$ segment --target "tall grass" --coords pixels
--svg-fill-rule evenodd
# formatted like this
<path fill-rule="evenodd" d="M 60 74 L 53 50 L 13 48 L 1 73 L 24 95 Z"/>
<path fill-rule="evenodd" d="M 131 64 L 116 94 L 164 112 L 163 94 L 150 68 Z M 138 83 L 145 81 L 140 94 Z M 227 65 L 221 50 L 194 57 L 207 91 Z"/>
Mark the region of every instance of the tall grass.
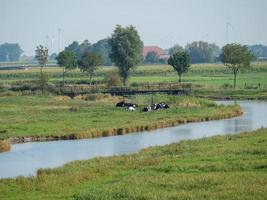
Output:
<path fill-rule="evenodd" d="M 155 147 L 146 149 L 136 154 L 103 158 L 97 158 L 89 160 L 72 162 L 60 167 L 53 169 L 39 169 L 36 177 L 19 177 L 15 179 L 0 179 L 0 199 L 73 199 L 77 200 L 100 199 L 107 200 L 138 199 L 153 200 L 164 199 L 168 200 L 175 199 L 189 199 L 193 200 L 216 199 L 226 200 L 247 199 L 252 199 L 259 200 L 266 199 L 267 193 L 267 148 L 266 144 L 267 138 L 267 129 L 261 129 L 253 132 L 243 133 L 239 135 L 218 136 L 190 141 L 186 141 L 161 147 Z"/>
<path fill-rule="evenodd" d="M 123 99 L 119 97 L 113 97 L 109 95 L 97 94 L 93 95 L 82 96 L 72 100 L 68 97 L 52 96 L 10 96 L 0 97 L 0 117 L 2 121 L 0 125 L 0 139 L 11 138 L 11 142 L 20 142 L 32 140 L 37 140 L 78 139 L 115 135 L 166 127 L 188 122 L 203 121 L 231 117 L 242 114 L 240 106 L 217 106 L 212 101 L 198 98 L 161 95 L 153 95 L 154 103 L 165 102 L 170 105 L 170 109 L 146 113 L 141 112 L 142 108 L 151 103 L 151 96 L 141 95 L 126 99 L 129 102 L 140 104 L 135 112 L 128 112 L 123 108 L 114 107 L 117 102 Z"/>

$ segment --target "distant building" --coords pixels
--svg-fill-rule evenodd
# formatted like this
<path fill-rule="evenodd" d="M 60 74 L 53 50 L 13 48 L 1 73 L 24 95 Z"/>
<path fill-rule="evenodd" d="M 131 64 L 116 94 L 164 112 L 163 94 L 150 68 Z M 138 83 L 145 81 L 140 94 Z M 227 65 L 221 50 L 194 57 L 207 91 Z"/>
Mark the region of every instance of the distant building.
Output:
<path fill-rule="evenodd" d="M 164 50 L 161 48 L 157 46 L 144 46 L 143 51 L 143 57 L 146 58 L 147 54 L 150 52 L 154 52 L 158 55 L 159 59 L 167 59 L 169 58 L 169 54 Z"/>

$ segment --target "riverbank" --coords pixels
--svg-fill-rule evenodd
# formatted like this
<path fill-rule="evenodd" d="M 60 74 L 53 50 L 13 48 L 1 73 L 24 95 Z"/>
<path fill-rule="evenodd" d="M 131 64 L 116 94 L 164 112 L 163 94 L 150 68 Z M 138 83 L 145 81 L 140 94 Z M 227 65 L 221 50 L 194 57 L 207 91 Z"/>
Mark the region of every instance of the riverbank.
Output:
<path fill-rule="evenodd" d="M 83 161 L 77 161 L 69 163 L 61 167 L 53 169 L 40 169 L 36 177 L 19 177 L 15 179 L 0 179 L 0 199 L 74 199 L 78 200 L 93 199 L 163 199 L 205 199 L 209 198 L 216 199 L 253 199 L 258 200 L 265 199 L 267 195 L 267 175 L 266 170 L 267 154 L 267 129 L 260 129 L 252 132 L 246 132 L 239 135 L 234 135 L 218 136 L 190 141 L 186 141 L 161 147 L 155 147 L 146 149 L 136 154 L 121 156 L 116 156 L 105 158 L 99 158 Z"/>
<path fill-rule="evenodd" d="M 217 105 L 213 102 L 205 99 L 189 97 L 182 97 L 162 95 L 156 95 L 153 97 L 156 102 L 166 101 L 171 108 L 167 110 L 163 110 L 146 113 L 141 112 L 142 107 L 150 102 L 151 96 L 136 96 L 129 100 L 141 105 L 136 112 L 128 112 L 123 108 L 119 108 L 115 107 L 115 103 L 119 101 L 120 97 L 112 97 L 108 95 L 100 95 L 99 100 L 97 96 L 93 96 L 79 97 L 73 100 L 66 97 L 61 97 L 47 96 L 48 97 L 39 96 L 0 97 L 1 106 L 0 117 L 3 123 L 0 126 L 0 139 L 9 139 L 10 143 L 70 139 L 79 139 L 109 136 L 127 134 L 127 133 L 144 131 L 173 126 L 184 123 L 214 120 L 242 115 L 241 107 L 237 105 L 229 106 Z"/>
<path fill-rule="evenodd" d="M 257 89 L 253 90 L 235 89 L 215 89 L 217 90 L 211 89 L 194 89 L 196 90 L 192 90 L 191 95 L 194 96 L 201 98 L 206 98 L 214 100 L 267 100 L 267 90 L 261 90 Z"/>

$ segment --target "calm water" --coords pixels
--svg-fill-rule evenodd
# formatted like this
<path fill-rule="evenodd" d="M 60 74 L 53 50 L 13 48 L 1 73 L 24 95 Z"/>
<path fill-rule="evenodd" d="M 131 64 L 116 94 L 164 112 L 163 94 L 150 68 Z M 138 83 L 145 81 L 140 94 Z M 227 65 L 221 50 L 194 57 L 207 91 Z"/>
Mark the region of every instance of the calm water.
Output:
<path fill-rule="evenodd" d="M 13 145 L 10 152 L 0 153 L 0 177 L 3 178 L 14 177 L 22 175 L 27 176 L 36 174 L 37 169 L 42 168 L 56 167 L 62 165 L 67 162 L 78 160 L 91 158 L 99 156 L 107 156 L 123 154 L 136 152 L 143 148 L 151 146 L 168 144 L 188 139 L 193 139 L 211 136 L 214 135 L 232 134 L 255 129 L 262 127 L 267 127 L 267 102 L 259 101 L 240 101 L 239 103 L 245 112 L 246 113 L 242 116 L 230 119 L 206 122 L 192 123 L 169 128 L 160 129 L 146 132 L 129 134 L 129 135 L 100 138 L 93 139 L 77 140 L 42 142 L 41 143 L 35 142 Z M 230 104 L 234 102 L 219 102 L 217 103 Z"/>

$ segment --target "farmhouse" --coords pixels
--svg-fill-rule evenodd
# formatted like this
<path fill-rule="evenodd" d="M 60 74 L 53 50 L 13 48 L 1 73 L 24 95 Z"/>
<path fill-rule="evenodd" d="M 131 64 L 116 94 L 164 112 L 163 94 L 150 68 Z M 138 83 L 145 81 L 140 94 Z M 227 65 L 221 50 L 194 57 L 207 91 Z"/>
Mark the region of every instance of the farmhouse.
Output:
<path fill-rule="evenodd" d="M 150 52 L 154 52 L 158 55 L 159 59 L 167 59 L 169 58 L 169 54 L 164 50 L 161 48 L 157 46 L 144 46 L 143 51 L 143 57 L 146 58 L 147 54 Z"/>

